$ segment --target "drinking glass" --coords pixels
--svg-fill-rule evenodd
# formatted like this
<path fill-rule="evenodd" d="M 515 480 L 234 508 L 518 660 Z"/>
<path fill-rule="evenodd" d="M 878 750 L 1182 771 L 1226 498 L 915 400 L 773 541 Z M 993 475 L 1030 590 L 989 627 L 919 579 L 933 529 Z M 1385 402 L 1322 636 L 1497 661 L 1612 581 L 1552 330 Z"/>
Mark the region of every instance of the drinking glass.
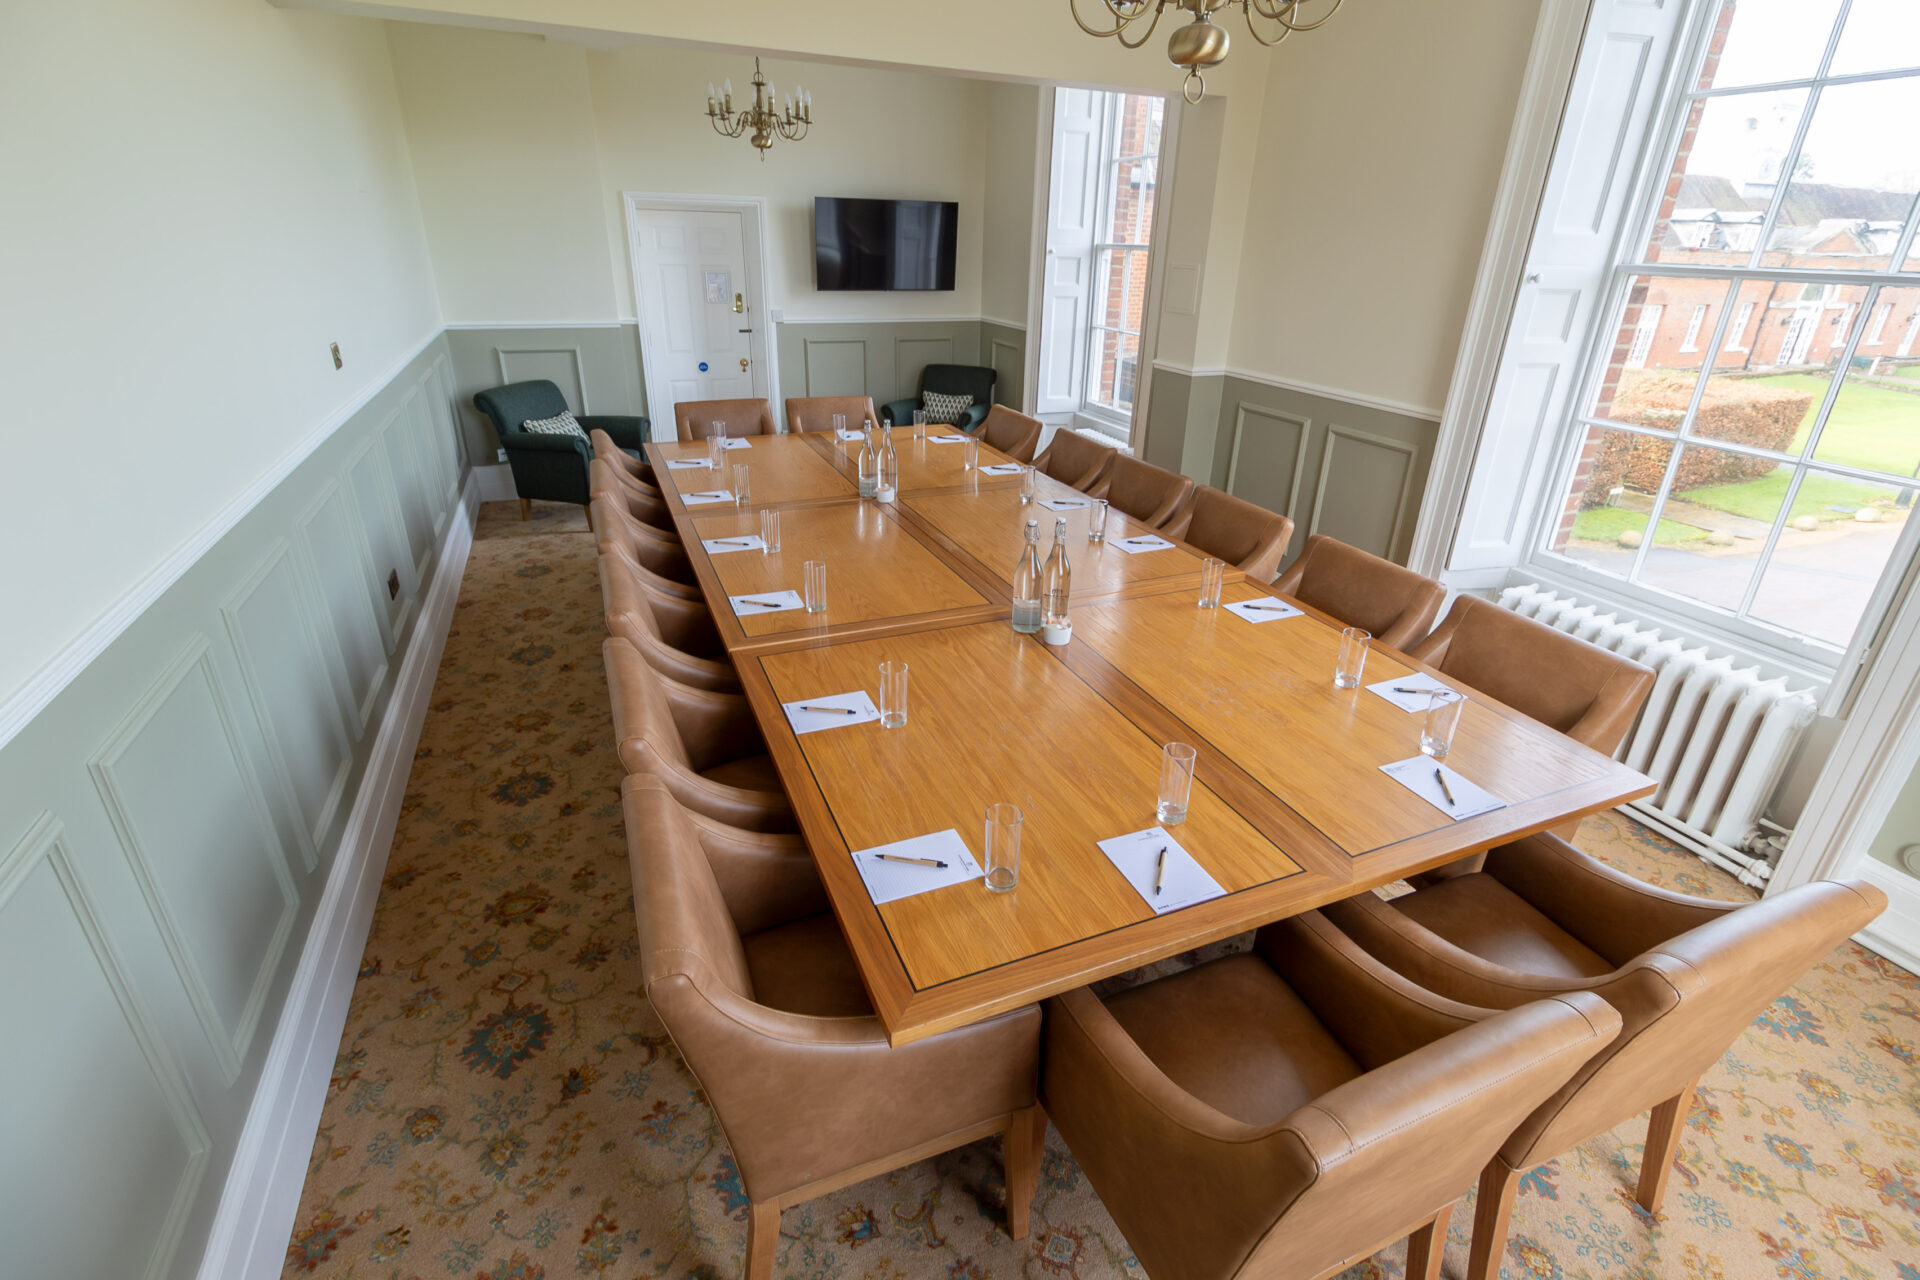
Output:
<path fill-rule="evenodd" d="M 916 440 L 922 439 L 926 436 L 927 417 L 924 410 L 914 410 L 912 416 L 912 438 Z"/>
<path fill-rule="evenodd" d="M 985 814 L 985 883 L 990 892 L 1004 893 L 1015 889 L 1018 877 L 1020 838 L 1024 815 L 1018 807 L 1009 803 L 997 803 L 987 807 Z"/>
<path fill-rule="evenodd" d="M 838 434 L 846 428 L 846 415 L 838 413 L 831 415 L 832 426 L 836 434 L 836 440 L 840 439 Z"/>
<path fill-rule="evenodd" d="M 714 423 L 715 432 L 708 437 L 709 453 L 709 461 L 717 482 L 724 484 L 725 470 L 726 440 L 723 423 Z"/>
<path fill-rule="evenodd" d="M 1221 602 L 1225 565 L 1224 561 L 1216 558 L 1205 558 L 1202 564 L 1202 577 L 1199 601 L 1199 607 L 1205 609 L 1218 608 Z"/>
<path fill-rule="evenodd" d="M 1444 690 L 1435 690 L 1430 696 L 1425 722 L 1420 739 L 1421 752 L 1439 761 L 1448 755 L 1467 696 Z"/>
<path fill-rule="evenodd" d="M 1358 686 L 1361 680 L 1371 635 L 1365 630 L 1349 627 L 1341 631 L 1341 640 L 1334 681 L 1337 688 L 1353 688 Z"/>
<path fill-rule="evenodd" d="M 1164 747 L 1156 815 L 1162 824 L 1175 825 L 1184 822 L 1187 815 L 1197 752 L 1190 744 L 1170 743 Z"/>
<path fill-rule="evenodd" d="M 1020 491 L 1020 498 L 1023 505 L 1032 503 L 1036 495 L 1036 468 L 1031 465 L 1025 465 L 1022 469 L 1022 475 Z"/>
<path fill-rule="evenodd" d="M 779 510 L 771 508 L 761 511 L 760 528 L 764 553 L 777 553 L 781 550 Z"/>
<path fill-rule="evenodd" d="M 889 661 L 880 664 L 880 717 L 883 728 L 895 728 L 904 726 L 907 721 L 907 708 L 909 668 L 907 662 Z"/>
<path fill-rule="evenodd" d="M 1089 509 L 1089 529 L 1088 538 L 1089 542 L 1104 543 L 1108 509 L 1107 499 L 1092 499 Z"/>
<path fill-rule="evenodd" d="M 965 470 L 974 471 L 978 464 L 978 438 L 969 435 L 965 437 L 963 445 L 963 461 Z"/>
<path fill-rule="evenodd" d="M 733 490 L 736 506 L 745 506 L 750 504 L 750 481 L 748 464 L 734 464 L 732 470 Z"/>
<path fill-rule="evenodd" d="M 827 608 L 826 586 L 827 563 L 822 560 L 808 560 L 804 566 L 804 597 L 807 613 L 824 613 Z"/>

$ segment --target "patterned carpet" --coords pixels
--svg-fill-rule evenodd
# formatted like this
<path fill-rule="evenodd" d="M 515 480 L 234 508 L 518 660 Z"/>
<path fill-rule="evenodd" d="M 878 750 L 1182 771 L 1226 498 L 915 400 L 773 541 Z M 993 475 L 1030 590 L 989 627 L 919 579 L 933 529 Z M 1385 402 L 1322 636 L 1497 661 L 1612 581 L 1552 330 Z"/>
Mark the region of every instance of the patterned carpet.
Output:
<path fill-rule="evenodd" d="M 577 509 L 542 504 L 524 525 L 510 503 L 485 507 L 420 744 L 286 1261 L 287 1276 L 496 1280 L 731 1280 L 743 1269 L 746 1205 L 732 1161 L 705 1102 L 642 995 L 600 649 L 602 630 L 593 548 Z M 1789 1277 L 1920 1280 L 1920 980 L 1849 943 L 1749 1029 L 1700 1088 L 1662 1220 L 1649 1223 L 1630 1204 L 1644 1122 L 1631 1123 L 1536 1171 L 1523 1182 L 1503 1274 L 1509 1280 Z M 1030 1239 L 1014 1243 L 1000 1229 L 1005 1201 L 997 1143 L 988 1141 L 821 1198 L 784 1214 L 777 1272 L 782 1277 L 1082 1280 L 1141 1275 L 1128 1247 L 1055 1134 L 1051 1136 Z M 1732 881 L 1612 816 L 1587 823 L 1582 846 L 1647 880 L 1707 896 L 1745 896 Z M 1399 1245 L 1347 1273 L 1354 1278 L 1400 1276 Z M 1461 1274 L 1470 1208 L 1456 1209 L 1446 1272 Z"/>

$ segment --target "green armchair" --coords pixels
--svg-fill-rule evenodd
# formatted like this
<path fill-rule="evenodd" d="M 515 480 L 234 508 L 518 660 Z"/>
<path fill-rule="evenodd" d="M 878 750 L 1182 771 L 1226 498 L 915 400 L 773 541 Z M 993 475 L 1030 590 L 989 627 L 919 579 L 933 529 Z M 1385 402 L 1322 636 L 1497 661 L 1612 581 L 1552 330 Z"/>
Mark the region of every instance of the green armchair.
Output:
<path fill-rule="evenodd" d="M 881 408 L 883 424 L 900 425 L 912 422 L 912 413 L 921 407 L 923 396 L 929 391 L 946 394 L 972 394 L 974 403 L 955 427 L 970 433 L 977 431 L 993 404 L 996 374 L 992 368 L 929 363 L 922 371 L 919 396 L 888 403 Z"/>
<path fill-rule="evenodd" d="M 525 518 L 531 499 L 587 505 L 590 500 L 588 467 L 593 455 L 587 436 L 562 436 L 523 431 L 522 424 L 529 420 L 551 417 L 569 409 L 564 396 L 551 380 L 533 380 L 500 386 L 474 395 L 473 406 L 491 421 L 506 453 Z M 637 456 L 648 437 L 650 422 L 645 416 L 609 415 L 578 415 L 583 431 L 603 430 L 624 450 Z"/>

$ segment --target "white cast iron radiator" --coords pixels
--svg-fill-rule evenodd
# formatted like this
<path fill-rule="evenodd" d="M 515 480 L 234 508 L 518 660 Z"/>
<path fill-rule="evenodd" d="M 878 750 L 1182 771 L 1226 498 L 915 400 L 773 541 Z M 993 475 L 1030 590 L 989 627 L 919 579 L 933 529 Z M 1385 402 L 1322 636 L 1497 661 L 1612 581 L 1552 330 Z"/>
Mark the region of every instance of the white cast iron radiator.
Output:
<path fill-rule="evenodd" d="M 1749 884 L 1764 884 L 1772 866 L 1755 852 L 1761 814 L 1801 736 L 1816 716 L 1817 696 L 1813 690 L 1788 690 L 1786 678 L 1762 679 L 1758 667 L 1738 667 L 1732 655 L 1711 653 L 1703 643 L 1671 635 L 1530 584 L 1510 586 L 1500 593 L 1500 605 L 1642 663 L 1656 671 L 1656 681 L 1637 722 L 1615 757 L 1659 783 L 1654 795 L 1624 806 L 1631 814 Z"/>

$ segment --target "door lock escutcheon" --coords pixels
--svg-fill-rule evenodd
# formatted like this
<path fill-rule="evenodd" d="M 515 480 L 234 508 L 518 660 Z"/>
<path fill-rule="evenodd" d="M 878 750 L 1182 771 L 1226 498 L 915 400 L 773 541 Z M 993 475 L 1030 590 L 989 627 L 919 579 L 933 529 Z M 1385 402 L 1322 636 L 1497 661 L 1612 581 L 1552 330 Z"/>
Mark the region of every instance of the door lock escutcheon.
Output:
<path fill-rule="evenodd" d="M 743 314 L 746 308 L 745 307 L 743 294 L 737 292 L 734 299 L 733 306 L 733 311 L 738 314 Z"/>

